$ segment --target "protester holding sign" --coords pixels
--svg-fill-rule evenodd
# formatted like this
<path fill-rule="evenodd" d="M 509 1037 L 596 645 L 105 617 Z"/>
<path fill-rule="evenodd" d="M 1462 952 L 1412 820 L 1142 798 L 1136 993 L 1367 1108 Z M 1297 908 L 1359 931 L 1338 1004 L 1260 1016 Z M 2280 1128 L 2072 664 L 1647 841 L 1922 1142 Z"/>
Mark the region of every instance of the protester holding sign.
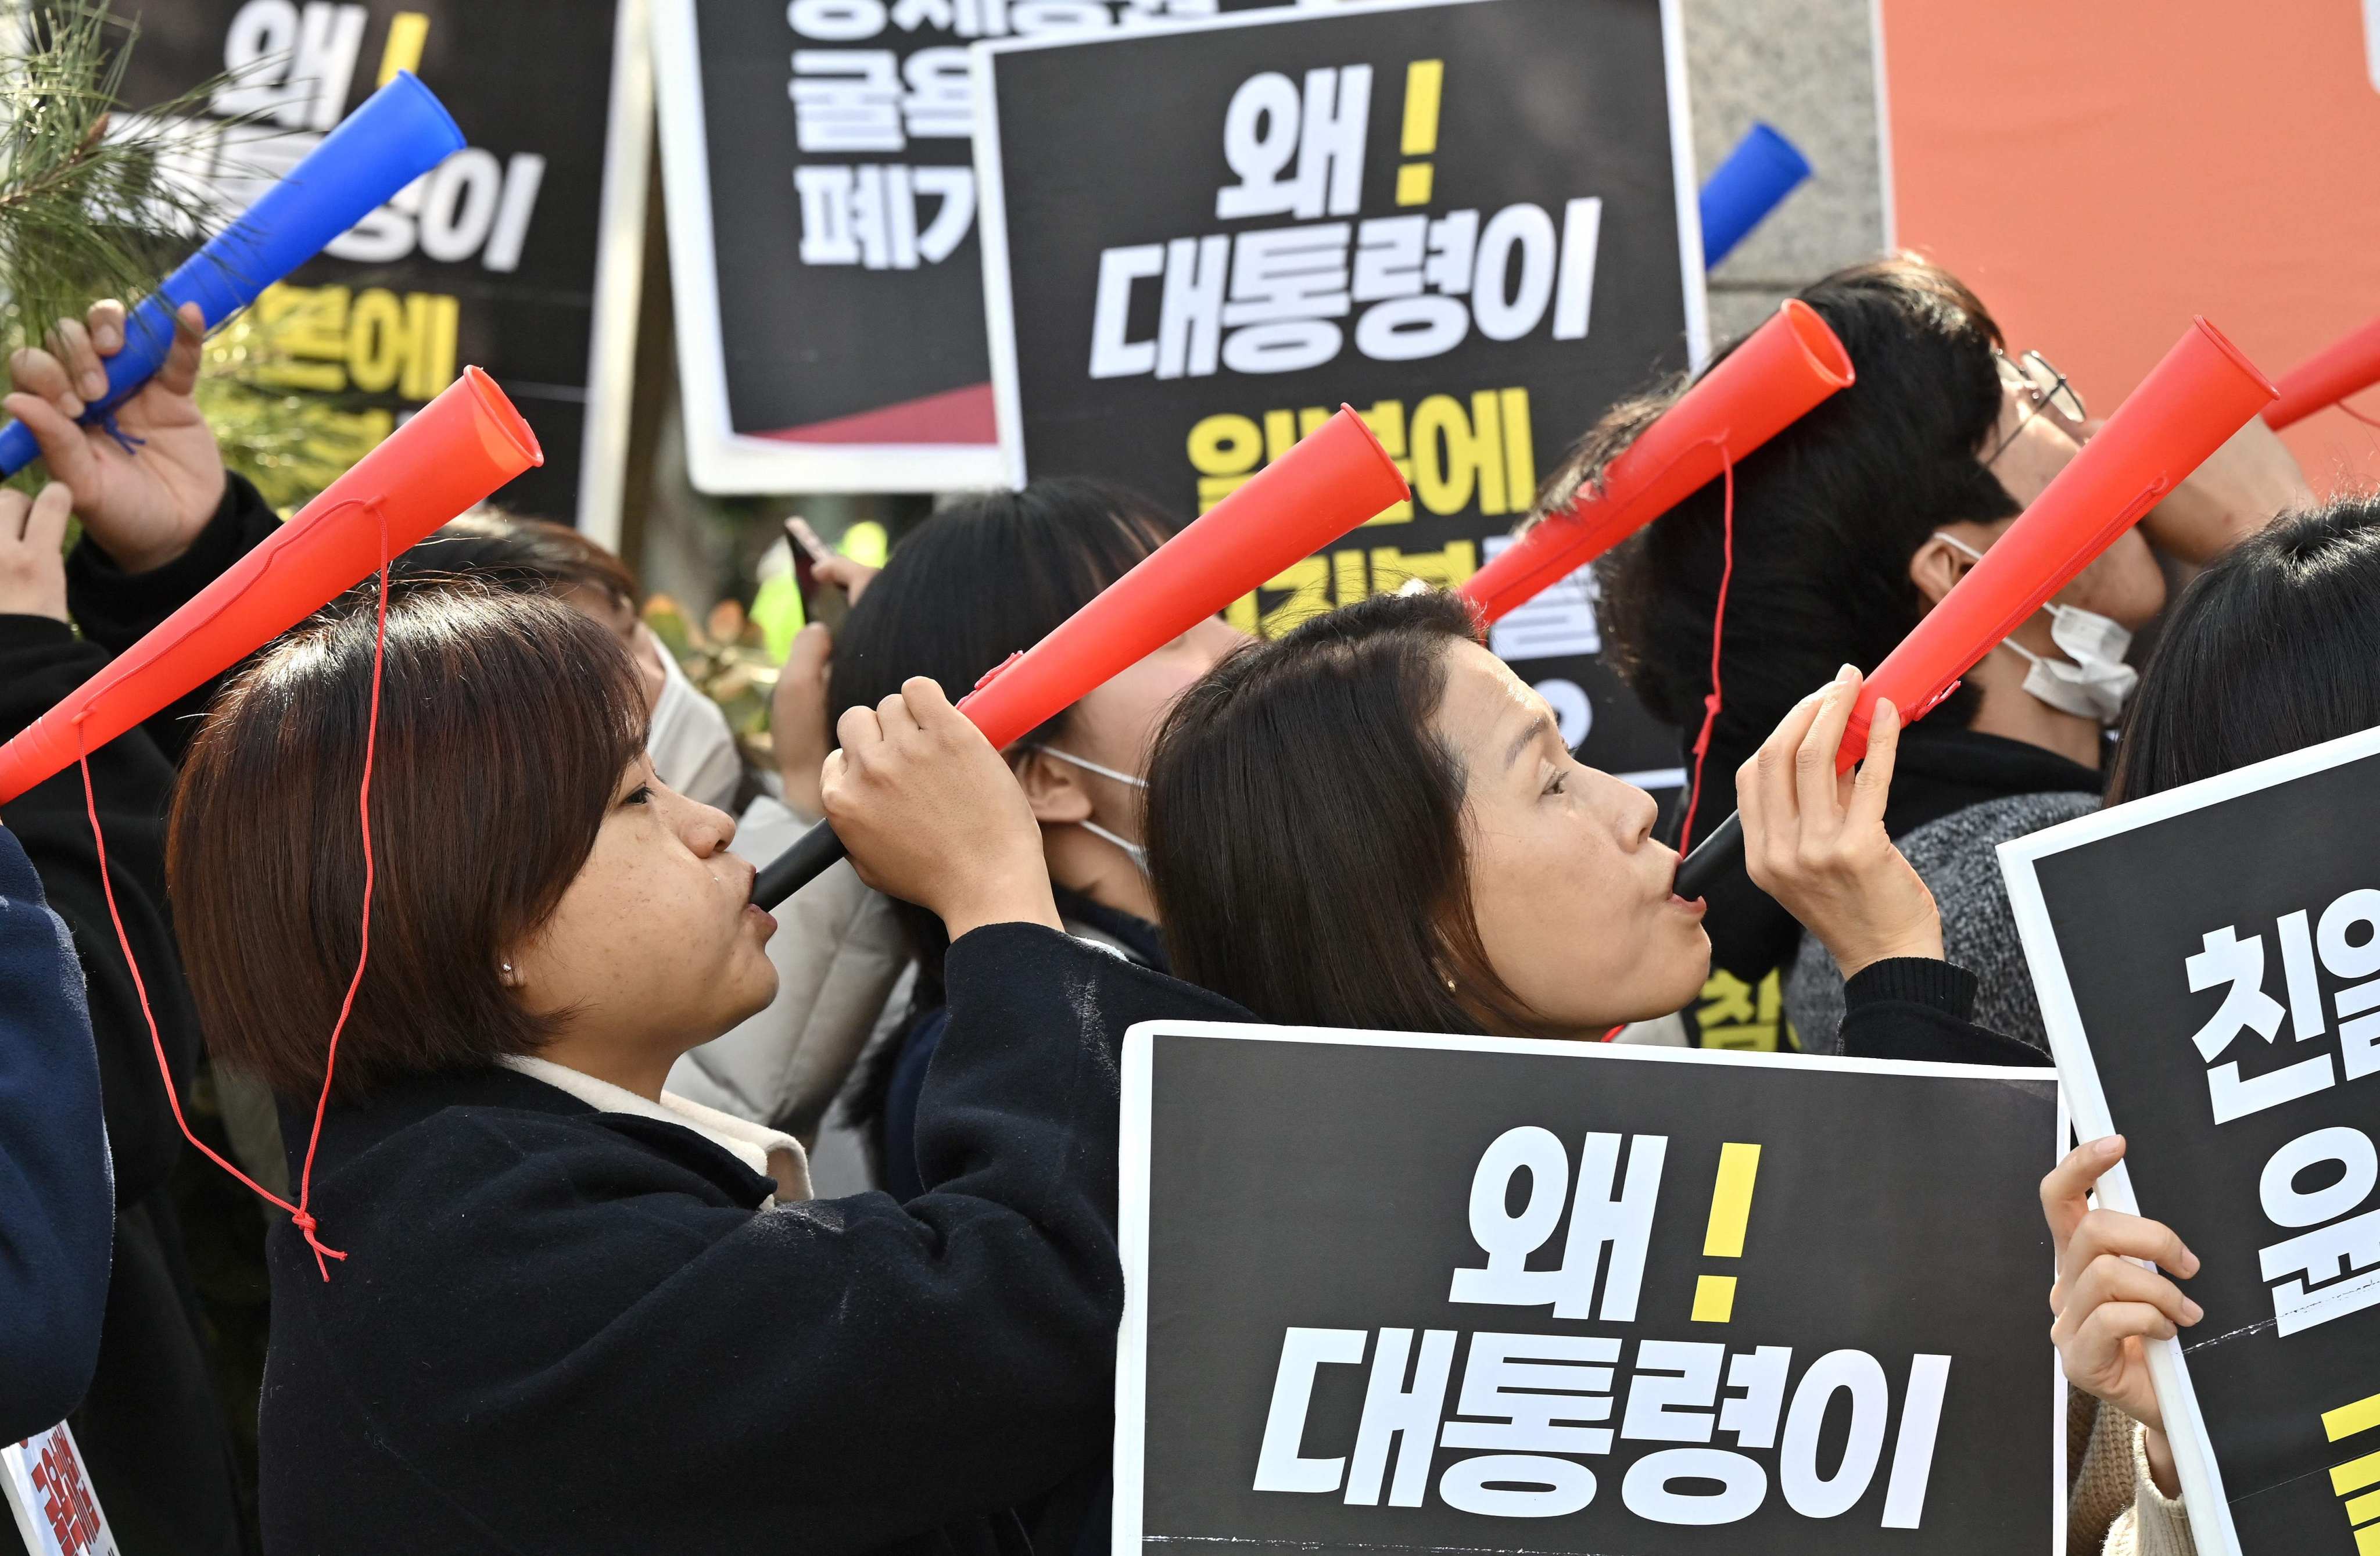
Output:
<path fill-rule="evenodd" d="M 1724 774 L 1753 749 L 1806 687 L 1841 662 L 1874 667 L 1949 590 L 2068 461 L 2092 429 L 2074 388 L 2036 352 L 2012 358 L 1985 304 L 1956 277 L 1907 255 L 1839 271 L 1801 291 L 1850 351 L 1858 379 L 1737 466 L 1730 485 L 1714 481 L 1605 562 L 1603 599 L 1610 635 L 1638 694 L 1692 741 L 1716 692 L 1707 772 Z M 2155 551 L 2196 565 L 2307 493 L 2301 473 L 2270 431 L 2252 423 L 1997 651 L 1907 735 L 1887 827 L 1939 901 L 1951 958 L 1978 973 L 1980 1019 L 2037 1046 L 2045 1039 L 1991 848 L 1998 842 L 2097 808 L 2106 728 L 2120 714 L 2135 675 L 2122 661 L 2131 637 L 2166 601 Z M 1749 984 L 1786 968 L 1786 1010 L 1806 1048 L 1839 1052 L 1843 991 L 1838 971 L 1785 912 L 1738 878 L 1710 904 L 1715 964 Z M 1667 393 L 1621 406 L 1587 437 L 1547 491 L 1561 500 L 1668 404 Z M 1723 785 L 1695 808 L 1703 835 L 1727 814 Z M 1713 627 L 1722 576 L 1731 565 L 1715 686 Z"/>
<path fill-rule="evenodd" d="M 1019 492 L 981 494 L 939 515 L 906 538 L 848 619 L 836 649 L 829 699 L 832 709 L 871 706 L 916 675 L 963 690 L 1014 652 L 1036 643 L 1164 542 L 1173 523 L 1138 494 L 1099 482 L 1054 479 L 1033 482 Z M 1220 619 L 1208 621 L 1092 691 L 1006 754 L 1041 831 L 1044 859 L 1069 931 L 1099 941 L 1140 965 L 1165 969 L 1139 839 L 1141 777 L 1156 726 L 1169 704 L 1243 639 Z M 919 1191 L 912 1121 L 946 1018 L 941 961 L 947 942 L 933 914 L 895 904 L 918 965 L 906 1028 L 875 1060 L 854 1101 L 879 1145 L 883 1185 L 902 1198 Z"/>
<path fill-rule="evenodd" d="M 1673 895 L 1677 855 L 1653 837 L 1658 807 L 1647 794 L 1575 760 L 1546 701 L 1480 645 L 1469 609 L 1452 596 L 1375 596 L 1234 656 L 1187 695 L 1166 722 L 1150 769 L 1148 833 L 1152 873 L 1177 971 L 1274 1022 L 1382 1029 L 1595 1039 L 1627 1022 L 1669 1014 L 1689 1002 L 1710 970 L 1703 906 Z M 1900 721 L 1880 713 L 1859 776 L 1837 779 L 1832 766 L 1859 683 L 1848 668 L 1796 705 L 1739 774 L 1753 877 L 1805 922 L 1849 972 L 1854 1050 L 1869 1056 L 1991 1064 L 2032 1062 L 2032 1051 L 1965 1021 L 1974 980 L 1945 960 L 1933 901 L 1882 829 Z"/>
<path fill-rule="evenodd" d="M 230 1435 L 191 1285 L 183 1229 L 166 1180 L 183 1148 L 143 1009 L 152 1014 L 176 1092 L 188 1094 L 200 1038 L 165 901 L 164 820 L 175 766 L 212 687 L 203 687 L 90 755 L 88 784 L 71 770 L 36 786 L 8 806 L 7 821 L 42 878 L 50 904 L 73 931 L 98 1058 L 115 1189 L 115 1234 L 97 1371 L 72 1420 L 95 1488 L 128 1552 L 234 1552 L 245 1549 Z M 200 355 L 195 307 L 158 377 L 115 408 L 111 424 L 78 425 L 88 398 L 104 391 L 104 362 L 125 347 L 125 309 L 104 300 L 12 358 L 6 410 L 32 431 L 55 485 L 10 534 L 17 563 L 43 580 L 0 602 L 0 736 L 20 731 L 234 564 L 279 524 L 251 485 L 228 474 L 193 397 Z M 83 523 L 83 536 L 60 566 L 66 501 Z M 143 989 L 118 951 L 117 916 L 148 979 Z M 89 817 L 95 808 L 112 844 L 103 878 Z"/>
<path fill-rule="evenodd" d="M 2240 772 L 2380 727 L 2371 668 L 2380 663 L 2380 502 L 2360 495 L 2279 517 L 2211 564 L 2173 607 L 2117 749 L 2107 812 L 2011 849 L 2010 871 L 2025 920 L 2054 1020 L 2062 1073 L 2126 1134 L 2088 1142 L 2044 1183 L 2043 1198 L 2061 1250 L 2054 1330 L 2070 1380 L 2105 1401 L 2081 1475 L 2118 1460 L 2132 1510 L 2115 1523 L 2107 1550 L 2187 1553 L 2193 1549 L 2181 1443 L 2194 1442 L 2202 1475 L 2219 1462 L 2222 1481 L 2191 1489 L 2204 1549 L 2347 1549 L 2366 1506 L 2333 1499 L 2362 1490 L 2354 1435 L 2369 1428 L 2346 1398 L 2366 1392 L 2372 1332 L 2349 1321 L 2370 1307 L 2352 1218 L 2310 1232 L 2298 1230 L 2354 1208 L 2362 1104 L 2339 1086 L 2322 978 L 2349 979 L 2336 1007 L 2343 1053 L 2368 1035 L 2353 989 L 2365 948 L 2346 938 L 2368 897 L 2369 858 L 2325 822 L 2357 810 L 2340 796 Z M 2201 1299 L 2216 1337 L 2185 1336 L 2186 1373 L 2150 1384 L 2151 1349 L 2202 1321 Z M 2084 929 L 2119 895 L 2143 906 L 2095 945 Z M 2358 762 L 2334 757 L 2300 781 L 2356 785 Z M 2122 1184 L 2114 1204 L 2156 1206 L 2158 1220 L 2083 1203 L 2084 1193 Z M 2334 1143 L 2350 1155 L 2326 1189 L 2306 1191 Z M 2174 793 L 2237 772 L 2236 792 Z M 2338 1256 L 2295 1262 L 2290 1255 L 2327 1238 Z M 2091 1499 L 2080 1490 L 2070 1518 L 2080 1535 Z M 2348 1083 L 2369 1066 L 2345 1059 Z M 2293 1208 L 2327 1197 L 2320 1216 Z M 2162 1093 L 2143 1083 L 2172 1073 Z"/>
<path fill-rule="evenodd" d="M 1231 1018 L 1232 1007 L 1061 936 L 1031 812 L 997 756 L 929 683 L 844 716 L 823 801 L 867 881 L 942 916 L 951 1030 L 918 1117 L 923 1196 L 905 1209 L 880 1196 L 808 1205 L 801 1149 L 790 1137 L 674 1100 L 661 1083 L 677 1055 L 766 1004 L 776 980 L 762 948 L 774 924 L 747 902 L 753 869 L 726 854 L 733 821 L 658 784 L 644 756 L 645 702 L 627 655 L 599 626 L 554 602 L 455 583 L 399 591 L 388 603 L 373 786 L 376 934 L 334 1059 L 325 1045 L 358 963 L 354 915 L 366 878 L 354 810 L 376 668 L 374 602 L 365 590 L 270 647 L 218 701 L 176 795 L 171 862 L 194 986 L 213 1040 L 302 1104 L 329 1085 L 310 1201 L 328 1261 L 287 1223 L 270 1234 L 275 1328 L 260 1434 L 268 1545 L 308 1551 L 722 1549 L 798 1541 L 822 1550 L 1010 1550 L 993 1518 L 1102 1453 L 1120 1288 L 1113 1229 L 1115 1045 L 1128 1023 L 1164 1015 Z"/>
<path fill-rule="evenodd" d="M 2174 609 L 2118 746 L 2110 802 L 2133 800 L 2380 724 L 2380 700 L 2370 668 L 2380 663 L 2380 638 L 2371 630 L 2380 598 L 2380 502 L 2351 498 L 2282 518 L 2221 557 L 2193 582 Z M 2120 1140 L 2084 1145 L 2044 1184 L 2044 1198 L 2061 1245 L 2061 1291 L 2071 1286 L 2069 1268 L 2101 1270 L 2097 1282 L 2063 1306 L 2056 1330 L 2069 1377 L 2114 1406 L 2122 1429 L 2111 1433 L 2107 1411 L 2092 1440 L 2094 1456 L 2110 1438 L 2123 1444 L 2135 1510 L 2116 1526 L 2107 1550 L 2186 1552 L 2192 1550 L 2176 1465 L 2137 1337 L 2167 1337 L 2198 1312 L 2163 1275 L 2125 1261 L 2150 1258 L 2165 1269 L 2194 1274 L 2198 1263 L 2162 1223 L 2103 1209 L 2081 1216 L 2082 1194 L 2123 1151 Z M 2082 1248 L 2080 1257 L 2065 1257 L 2069 1238 Z"/>

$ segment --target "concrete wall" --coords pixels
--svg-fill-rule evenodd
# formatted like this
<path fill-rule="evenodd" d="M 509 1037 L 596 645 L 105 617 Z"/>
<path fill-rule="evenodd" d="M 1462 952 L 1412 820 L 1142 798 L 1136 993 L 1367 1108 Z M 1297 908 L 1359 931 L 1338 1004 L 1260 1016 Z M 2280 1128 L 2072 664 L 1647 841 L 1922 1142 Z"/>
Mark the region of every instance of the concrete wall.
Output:
<path fill-rule="evenodd" d="M 1766 120 L 1803 151 L 1814 174 L 1710 275 L 1711 336 L 1716 346 L 1757 325 L 1787 293 L 1821 274 L 1879 250 L 1888 238 L 1881 178 L 1871 0 L 1681 0 L 1688 46 L 1689 83 L 1698 165 L 1706 178 L 1755 120 Z"/>

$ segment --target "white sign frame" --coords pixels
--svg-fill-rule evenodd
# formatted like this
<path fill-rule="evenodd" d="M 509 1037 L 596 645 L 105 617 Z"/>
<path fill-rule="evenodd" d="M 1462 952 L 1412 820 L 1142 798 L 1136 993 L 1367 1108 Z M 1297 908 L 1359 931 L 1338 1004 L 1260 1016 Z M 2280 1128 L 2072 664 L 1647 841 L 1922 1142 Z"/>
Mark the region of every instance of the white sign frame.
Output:
<path fill-rule="evenodd" d="M 1307 1 L 1295 7 L 1233 13 L 1193 21 L 1150 25 L 1126 34 L 1102 33 L 1002 40 L 972 45 L 976 122 L 974 147 L 988 336 L 999 435 L 998 456 L 1006 483 L 1020 490 L 1029 479 L 1026 465 L 994 67 L 998 55 L 1028 50 L 1087 46 L 1183 32 L 1314 21 L 1404 10 L 1496 3 L 1492 0 L 1354 0 L 1321 6 Z M 1659 0 L 1688 352 L 1691 371 L 1699 372 L 1710 357 L 1706 293 L 1682 0 Z"/>
<path fill-rule="evenodd" d="M 663 199 L 672 274 L 685 444 L 689 475 L 696 489 L 711 495 L 848 492 L 948 492 L 998 485 L 1002 468 L 996 444 L 804 444 L 737 434 L 732 430 L 717 271 L 696 0 L 651 0 L 651 58 L 656 76 Z"/>
<path fill-rule="evenodd" d="M 2038 879 L 2036 865 L 2044 857 L 2380 754 L 2380 728 L 2301 749 L 2107 809 L 1998 845 L 1999 860 L 2076 1135 L 2085 1141 L 2118 1133 L 2094 1059 Z M 2178 1338 L 2147 1341 L 2145 1355 L 2201 1556 L 2243 1556 L 2201 1406 Z M 2140 1208 L 2125 1163 L 2119 1161 L 2098 1182 L 2098 1200 L 2108 1209 L 2137 1215 Z"/>
<path fill-rule="evenodd" d="M 598 218 L 585 419 L 575 527 L 590 539 L 616 553 L 620 548 L 644 256 L 644 234 L 652 144 L 653 59 L 646 44 L 648 0 L 619 0 L 615 16 L 613 71 Z"/>
<path fill-rule="evenodd" d="M 1914 1077 L 1935 1076 L 2010 1081 L 2057 1081 L 2059 1072 L 2046 1067 L 1977 1065 L 1928 1062 L 1889 1062 L 1854 1057 L 1658 1047 L 1621 1043 L 1423 1034 L 1207 1021 L 1137 1022 L 1127 1030 L 1123 1047 L 1120 1114 L 1118 1243 L 1126 1289 L 1116 1356 L 1111 1542 L 1118 1553 L 1141 1550 L 1145 1500 L 1145 1393 L 1148 1343 L 1148 1224 L 1144 1210 L 1149 1197 L 1153 1039 L 1160 1035 L 1358 1047 L 1512 1054 L 1577 1060 L 1769 1068 L 1805 1074 L 1813 1070 Z M 2047 1550 L 2054 1556 L 2066 1550 L 2065 1379 L 2052 1350 L 2051 1428 L 2055 1481 Z M 2061 1092 L 2059 1120 L 2046 1172 L 2066 1137 L 2066 1110 Z"/>

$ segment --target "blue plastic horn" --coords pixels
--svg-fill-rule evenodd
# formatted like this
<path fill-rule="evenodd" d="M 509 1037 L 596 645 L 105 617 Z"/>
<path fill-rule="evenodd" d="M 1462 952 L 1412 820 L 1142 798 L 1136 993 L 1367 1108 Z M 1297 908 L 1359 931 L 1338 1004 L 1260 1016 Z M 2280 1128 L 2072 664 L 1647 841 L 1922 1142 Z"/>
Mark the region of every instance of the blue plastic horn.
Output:
<path fill-rule="evenodd" d="M 1812 172 L 1803 154 L 1770 125 L 1756 122 L 1701 189 L 1699 202 L 1706 268 L 1715 267 Z"/>
<path fill-rule="evenodd" d="M 464 137 L 436 96 L 410 72 L 402 72 L 376 91 L 274 186 L 165 279 L 127 319 L 125 347 L 106 362 L 108 389 L 88 407 L 82 421 L 96 422 L 140 388 L 162 366 L 175 337 L 174 311 L 186 303 L 198 302 L 210 331 L 236 312 L 464 144 Z M 14 475 L 38 457 L 38 444 L 22 422 L 0 427 L 0 478 Z"/>

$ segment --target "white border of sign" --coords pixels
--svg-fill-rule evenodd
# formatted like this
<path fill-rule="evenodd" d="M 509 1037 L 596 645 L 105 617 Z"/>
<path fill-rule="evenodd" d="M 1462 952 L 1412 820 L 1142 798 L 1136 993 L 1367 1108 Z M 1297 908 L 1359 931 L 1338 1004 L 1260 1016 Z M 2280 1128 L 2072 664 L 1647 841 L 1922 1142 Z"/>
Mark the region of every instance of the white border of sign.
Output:
<path fill-rule="evenodd" d="M 657 77 L 663 193 L 676 322 L 684 429 L 689 473 L 696 489 L 712 494 L 841 492 L 941 492 L 998 484 L 1002 468 L 997 446 L 987 444 L 820 444 L 736 435 L 731 429 L 716 261 L 695 0 L 652 0 L 651 55 Z"/>
<path fill-rule="evenodd" d="M 1123 1053 L 1119 1166 L 1119 1246 L 1127 1292 L 1117 1352 L 1111 1539 L 1115 1552 L 1138 1553 L 1143 1538 L 1148 1226 L 1143 1210 L 1150 1189 L 1151 1043 L 1160 1035 L 1397 1049 L 1516 1054 L 1591 1061 L 1605 1060 L 1879 1075 L 1900 1077 L 1944 1077 L 2009 1081 L 2056 1081 L 2059 1072 L 2048 1068 L 2010 1067 L 1537 1039 L 1397 1033 L 1219 1022 L 1163 1021 L 1135 1024 L 1126 1033 Z M 2054 1555 L 2065 1550 L 2065 1384 L 2052 1352 L 2050 1426 L 2055 1483 L 2048 1549 Z M 2045 1172 L 2065 1149 L 2066 1116 L 2062 1102 Z"/>
<path fill-rule="evenodd" d="M 619 0 L 615 14 L 613 70 L 599 212 L 577 528 L 595 541 L 618 552 L 623 525 L 625 466 L 632 400 L 650 157 L 653 79 L 646 15 L 648 0 Z"/>
<path fill-rule="evenodd" d="M 2118 1132 L 2098 1076 L 2034 867 L 2045 857 L 2380 753 L 2380 728 L 2302 749 L 2055 826 L 1998 846 L 2000 863 L 2078 1137 L 2087 1141 Z M 2147 1357 L 2201 1556 L 2242 1556 L 2221 1477 L 2178 1337 L 2148 1343 Z M 2138 1205 L 2125 1163 L 2119 1162 L 2099 1182 L 2100 1201 L 2112 1210 L 2138 1214 Z"/>
<path fill-rule="evenodd" d="M 1004 191 L 993 64 L 996 56 L 1027 50 L 1087 46 L 1172 33 L 1313 21 L 1410 9 L 1495 2 L 1491 0 L 1356 0 L 1328 6 L 1308 0 L 1296 7 L 1247 12 L 1136 28 L 1130 31 L 982 42 L 971 46 L 975 91 L 978 222 L 982 251 L 988 334 L 1000 435 L 999 454 L 1007 484 L 1020 489 L 1026 481 Z M 1688 350 L 1691 369 L 1699 372 L 1710 355 L 1699 203 L 1681 0 L 1659 0 Z"/>

